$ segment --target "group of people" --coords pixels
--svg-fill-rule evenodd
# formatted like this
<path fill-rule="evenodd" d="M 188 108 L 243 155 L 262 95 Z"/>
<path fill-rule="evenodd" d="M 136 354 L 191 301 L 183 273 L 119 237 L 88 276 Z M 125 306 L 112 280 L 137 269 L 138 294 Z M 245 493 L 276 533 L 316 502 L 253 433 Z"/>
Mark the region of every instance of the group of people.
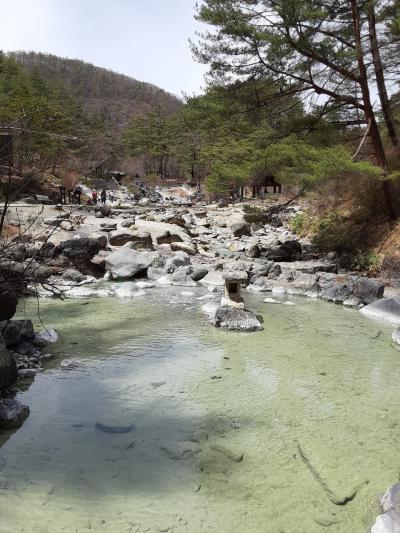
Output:
<path fill-rule="evenodd" d="M 92 190 L 91 199 L 91 204 L 93 205 L 97 205 L 98 201 L 98 193 L 96 189 L 94 189 Z M 103 189 L 100 195 L 100 201 L 104 206 L 107 200 L 107 194 L 105 190 L 106 189 Z"/>
<path fill-rule="evenodd" d="M 99 199 L 104 206 L 107 201 L 107 194 L 104 188 L 99 195 L 96 189 L 92 189 L 91 195 L 87 201 L 87 205 L 97 205 Z M 74 204 L 81 204 L 81 198 L 82 190 L 81 186 L 77 185 L 73 189 L 70 193 L 70 202 L 71 200 L 71 192 L 72 194 L 72 200 Z M 111 201 L 114 200 L 110 192 L 109 197 Z"/>

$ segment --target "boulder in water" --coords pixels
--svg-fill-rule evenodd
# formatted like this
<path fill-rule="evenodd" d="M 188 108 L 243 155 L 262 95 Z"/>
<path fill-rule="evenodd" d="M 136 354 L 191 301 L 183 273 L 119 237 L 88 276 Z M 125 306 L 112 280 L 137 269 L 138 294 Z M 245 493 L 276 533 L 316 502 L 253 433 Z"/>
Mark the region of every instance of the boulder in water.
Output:
<path fill-rule="evenodd" d="M 378 516 L 375 523 L 371 529 L 371 533 L 400 533 L 400 512 L 393 510 L 389 511 L 389 512 L 382 514 Z"/>
<path fill-rule="evenodd" d="M 20 427 L 29 415 L 29 407 L 28 407 L 13 399 L 2 398 L 0 401 L 0 429 L 6 430 L 15 428 Z"/>
<path fill-rule="evenodd" d="M 226 307 L 222 306 L 217 309 L 214 317 L 213 322 L 216 327 L 232 331 L 238 331 L 249 332 L 260 331 L 264 329 L 258 317 L 252 312 L 245 309 L 241 309 L 234 307 Z"/>
<path fill-rule="evenodd" d="M 389 488 L 384 494 L 381 499 L 381 504 L 382 508 L 385 512 L 393 510 L 400 512 L 400 483 L 396 483 Z"/>

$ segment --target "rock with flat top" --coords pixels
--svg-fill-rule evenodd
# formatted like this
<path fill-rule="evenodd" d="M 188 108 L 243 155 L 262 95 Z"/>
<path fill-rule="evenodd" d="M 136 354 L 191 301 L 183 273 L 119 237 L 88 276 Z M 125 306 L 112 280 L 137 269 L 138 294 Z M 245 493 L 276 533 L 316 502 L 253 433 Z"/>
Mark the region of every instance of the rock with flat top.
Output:
<path fill-rule="evenodd" d="M 247 310 L 234 307 L 219 307 L 216 312 L 213 321 L 215 327 L 225 329 L 231 331 L 251 332 L 260 331 L 264 329 L 258 317 L 252 312 Z"/>
<path fill-rule="evenodd" d="M 112 279 L 129 279 L 140 274 L 145 274 L 147 270 L 150 266 L 154 258 L 153 254 L 130 249 L 128 248 L 121 248 L 121 249 L 110 254 L 106 259 L 106 269 L 110 274 Z"/>

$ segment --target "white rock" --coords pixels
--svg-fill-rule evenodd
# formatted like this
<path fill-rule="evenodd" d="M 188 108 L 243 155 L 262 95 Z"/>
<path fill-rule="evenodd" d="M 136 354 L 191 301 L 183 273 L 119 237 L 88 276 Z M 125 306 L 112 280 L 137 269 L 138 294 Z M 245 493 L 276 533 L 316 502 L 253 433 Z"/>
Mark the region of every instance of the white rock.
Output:
<path fill-rule="evenodd" d="M 391 510 L 395 510 L 400 512 L 400 483 L 396 483 L 389 488 L 382 497 L 381 502 L 382 509 L 386 512 Z"/>
<path fill-rule="evenodd" d="M 209 302 L 209 303 L 205 304 L 200 308 L 212 318 L 219 307 L 219 305 L 218 304 Z"/>
<path fill-rule="evenodd" d="M 143 281 L 139 281 L 137 282 L 136 283 L 136 287 L 139 289 L 151 288 L 155 287 L 155 284 L 150 282 Z"/>
<path fill-rule="evenodd" d="M 374 525 L 371 529 L 371 533 L 400 533 L 400 512 L 392 510 L 384 514 L 378 516 Z"/>
<path fill-rule="evenodd" d="M 277 287 L 273 287 L 271 292 L 274 294 L 284 294 L 286 293 L 286 289 L 285 288 L 280 286 L 275 286 Z"/>
<path fill-rule="evenodd" d="M 266 303 L 276 304 L 280 304 L 283 302 L 278 301 L 273 298 L 268 297 L 264 299 L 265 304 Z"/>
<path fill-rule="evenodd" d="M 47 328 L 40 333 L 36 335 L 36 339 L 41 343 L 46 344 L 53 344 L 58 342 L 59 338 L 59 336 L 57 332 L 52 328 Z"/>
<path fill-rule="evenodd" d="M 293 302 L 289 301 L 286 301 L 282 303 L 285 305 L 290 306 L 294 306 L 295 304 Z"/>

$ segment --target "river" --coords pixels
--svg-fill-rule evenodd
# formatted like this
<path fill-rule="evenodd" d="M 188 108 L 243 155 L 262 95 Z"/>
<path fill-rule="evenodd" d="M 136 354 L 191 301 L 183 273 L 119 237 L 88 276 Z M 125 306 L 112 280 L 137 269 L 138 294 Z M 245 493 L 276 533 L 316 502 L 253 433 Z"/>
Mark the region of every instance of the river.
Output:
<path fill-rule="evenodd" d="M 42 300 L 39 313 L 44 323 L 57 329 L 62 337 L 52 362 L 17 399 L 30 406 L 30 416 L 21 429 L 11 434 L 0 450 L 0 533 L 110 532 L 309 533 L 323 531 L 365 533 L 379 513 L 377 497 L 399 478 L 398 444 L 400 435 L 399 354 L 390 343 L 391 326 L 363 317 L 359 312 L 312 299 L 290 297 L 294 305 L 264 304 L 262 295 L 245 293 L 248 308 L 263 316 L 265 331 L 256 334 L 230 333 L 214 329 L 200 307 L 206 302 L 196 299 L 208 292 L 202 288 L 169 287 L 149 290 L 135 299 Z M 36 329 L 40 329 L 35 300 L 28 300 L 20 307 L 18 318 L 36 316 Z M 357 496 L 345 506 L 332 503 L 327 488 L 340 498 L 349 494 L 358 486 Z M 124 433 L 106 433 L 104 426 L 128 431 Z M 66 358 L 76 362 L 63 369 L 60 362 Z"/>

